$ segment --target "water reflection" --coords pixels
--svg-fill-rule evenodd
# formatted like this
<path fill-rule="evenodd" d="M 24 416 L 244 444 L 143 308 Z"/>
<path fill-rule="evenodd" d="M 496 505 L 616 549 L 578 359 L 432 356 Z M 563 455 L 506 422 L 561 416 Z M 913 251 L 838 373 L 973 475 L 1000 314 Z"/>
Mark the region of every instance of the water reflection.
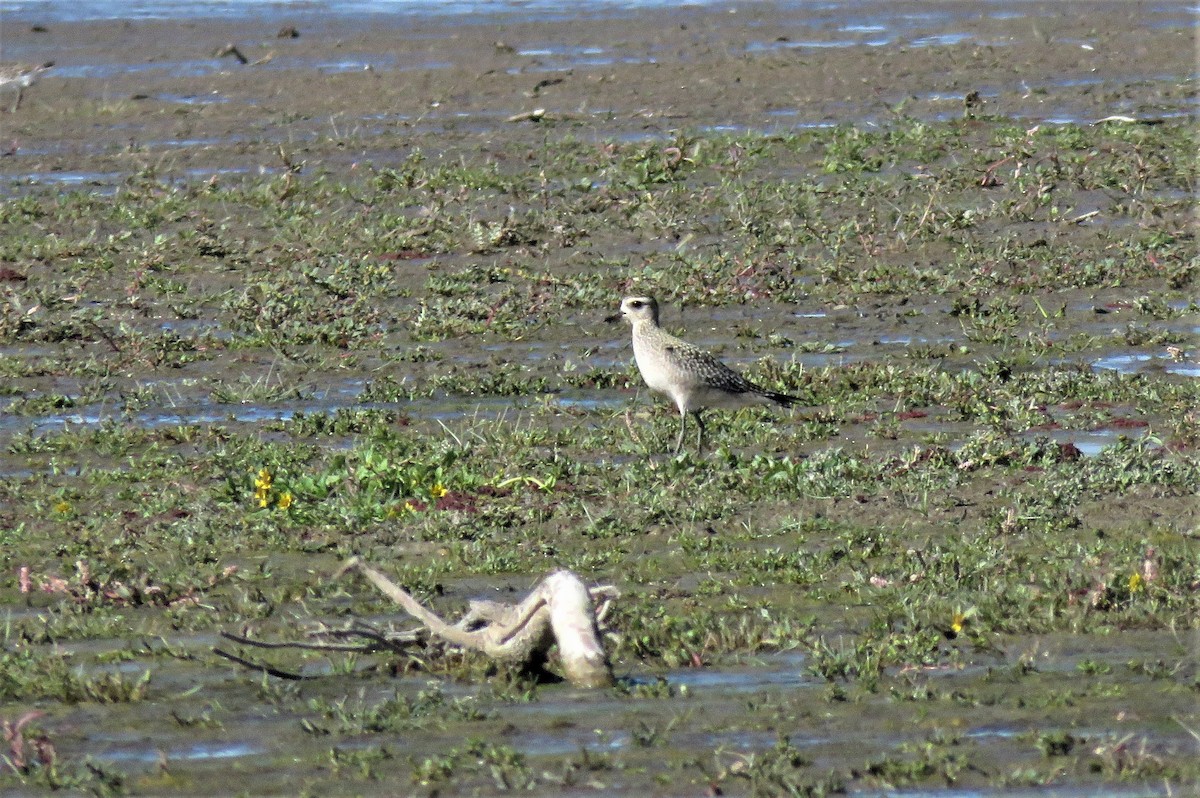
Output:
<path fill-rule="evenodd" d="M 176 760 L 196 761 L 233 759 L 264 754 L 267 749 L 263 746 L 255 743 L 243 741 L 214 741 L 203 743 L 197 743 L 177 748 L 165 748 L 155 745 L 145 745 L 116 748 L 112 748 L 92 754 L 98 759 L 119 762 L 149 763 Z"/>
<path fill-rule="evenodd" d="M 1129 352 L 1127 353 L 1113 353 L 1096 359 L 1091 362 L 1092 369 L 1096 371 L 1115 371 L 1122 374 L 1135 374 L 1146 370 L 1151 367 L 1167 373 L 1188 377 L 1200 377 L 1200 363 L 1182 359 L 1176 360 L 1168 353 L 1155 353 Z"/>

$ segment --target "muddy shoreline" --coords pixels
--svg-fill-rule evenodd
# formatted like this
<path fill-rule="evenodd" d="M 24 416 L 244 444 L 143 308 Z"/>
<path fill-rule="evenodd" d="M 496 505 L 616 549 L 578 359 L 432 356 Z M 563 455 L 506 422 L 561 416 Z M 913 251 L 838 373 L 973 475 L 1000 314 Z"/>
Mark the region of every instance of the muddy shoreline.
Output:
<path fill-rule="evenodd" d="M 285 15 L 244 18 L 67 22 L 4 14 L 3 60 L 57 61 L 14 113 L 0 114 L 0 476 L 0 719 L 28 724 L 0 769 L 0 792 L 165 795 L 705 794 L 1178 795 L 1194 788 L 1200 536 L 1195 215 L 1195 30 L 1187 3 L 958 3 L 738 4 L 541 19 Z M 386 628 L 409 623 L 365 584 L 330 577 L 349 556 L 364 557 L 447 618 L 473 598 L 513 599 L 558 566 L 622 590 L 605 634 L 619 686 L 585 693 L 446 650 L 357 654 L 239 651 L 263 671 L 216 656 L 221 631 L 287 641 L 361 617 Z M 710 413 L 710 451 L 669 455 L 678 417 L 645 389 L 632 366 L 626 326 L 607 320 L 629 292 L 658 294 L 666 326 L 803 404 L 792 412 Z"/>
<path fill-rule="evenodd" d="M 302 20 L 298 38 L 275 38 L 290 18 L 236 21 L 214 20 L 59 23 L 34 33 L 32 20 L 7 20 L 4 58 L 59 64 L 30 95 L 30 108 L 4 121 L 11 155 L 0 161 L 0 173 L 18 181 L 22 174 L 77 172 L 115 175 L 150 167 L 169 170 L 271 168 L 280 144 L 303 153 L 310 168 L 403 158 L 394 137 L 423 138 L 426 150 L 445 138 L 483 146 L 495 136 L 535 143 L 544 135 L 581 135 L 597 139 L 664 136 L 674 129 L 783 132 L 814 126 L 861 123 L 884 124 L 897 118 L 954 119 L 964 115 L 964 98 L 975 91 L 983 103 L 972 110 L 1036 123 L 1089 122 L 1116 114 L 1151 119 L 1195 113 L 1193 33 L 1180 18 L 1184 7 L 1121 3 L 1027 6 L 1008 16 L 998 4 L 939 3 L 934 13 L 912 4 L 855 5 L 852 13 L 766 5 L 644 12 L 586 20 L 538 22 L 506 17 L 488 21 L 386 18 Z M 514 115 L 542 110 L 552 125 L 506 123 Z M 233 43 L 251 64 L 213 54 Z"/>

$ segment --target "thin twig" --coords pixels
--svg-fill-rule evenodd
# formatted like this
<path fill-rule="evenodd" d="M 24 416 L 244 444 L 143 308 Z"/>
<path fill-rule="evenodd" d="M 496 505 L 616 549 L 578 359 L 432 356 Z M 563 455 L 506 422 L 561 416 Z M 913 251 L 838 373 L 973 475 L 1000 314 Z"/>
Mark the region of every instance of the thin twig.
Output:
<path fill-rule="evenodd" d="M 220 632 L 221 636 L 232 641 L 240 644 L 263 649 L 295 649 L 321 651 L 370 653 L 379 650 L 375 645 L 352 645 L 321 643 L 308 643 L 297 641 L 272 642 L 256 640 L 225 632 Z M 381 635 L 361 635 L 381 644 L 386 644 L 386 639 Z"/>
<path fill-rule="evenodd" d="M 287 680 L 298 681 L 310 678 L 296 673 L 281 670 L 275 667 L 252 661 L 217 648 L 213 648 L 213 653 L 248 668 L 262 672 L 275 677 Z"/>

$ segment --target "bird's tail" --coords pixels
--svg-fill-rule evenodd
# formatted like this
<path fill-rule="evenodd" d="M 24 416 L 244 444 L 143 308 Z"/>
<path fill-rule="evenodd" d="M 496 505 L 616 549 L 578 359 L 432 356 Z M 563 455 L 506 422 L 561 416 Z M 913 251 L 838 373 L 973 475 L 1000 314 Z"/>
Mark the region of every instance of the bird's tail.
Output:
<path fill-rule="evenodd" d="M 785 394 L 766 390 L 759 390 L 759 395 L 783 407 L 790 407 L 801 402 L 801 398 Z"/>

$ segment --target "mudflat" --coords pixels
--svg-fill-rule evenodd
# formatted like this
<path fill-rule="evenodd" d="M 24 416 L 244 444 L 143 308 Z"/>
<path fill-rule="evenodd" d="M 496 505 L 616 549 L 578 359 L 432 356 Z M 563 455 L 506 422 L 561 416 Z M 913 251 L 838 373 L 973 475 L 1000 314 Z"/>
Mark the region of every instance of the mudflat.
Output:
<path fill-rule="evenodd" d="M 8 579 L 0 581 L 0 718 L 8 722 L 0 788 L 26 795 L 53 788 L 100 794 L 838 794 L 1183 794 L 1196 786 L 1199 400 L 1194 209 L 1197 149 L 1193 11 L 1186 3 L 860 3 L 807 6 L 758 3 L 558 16 L 548 12 L 467 17 L 290 14 L 245 18 L 61 22 L 4 14 L 4 60 L 56 63 L 0 121 L 0 554 Z M 366 583 L 331 576 L 352 555 L 364 558 L 446 617 L 477 596 L 513 601 L 556 567 L 621 591 L 601 630 L 619 686 L 586 692 L 435 645 L 381 650 L 256 649 L 220 635 L 310 643 L 357 621 L 403 630 L 410 622 Z M 678 417 L 642 386 L 616 306 L 632 293 L 657 296 L 666 326 L 804 406 L 708 414 L 710 450 L 670 456 Z"/>
<path fill-rule="evenodd" d="M 978 113 L 1018 118 L 1031 125 L 1051 121 L 1087 124 L 1118 113 L 1140 118 L 1194 114 L 1194 33 L 1187 4 L 1103 3 L 1008 4 L 967 2 L 868 3 L 812 9 L 804 5 L 748 4 L 538 20 L 512 16 L 458 18 L 280 16 L 242 20 L 106 21 L 38 26 L 36 20 L 6 19 L 5 57 L 37 62 L 56 59 L 58 78 L 51 72 L 22 114 L 5 119 L 7 144 L 18 156 L 0 162 L 4 175 L 66 170 L 91 171 L 278 166 L 278 145 L 301 151 L 313 167 L 367 160 L 380 165 L 403 158 L 409 148 L 454 142 L 536 142 L 569 134 L 624 140 L 681 130 L 784 132 L 827 125 L 960 118 L 966 96 L 979 93 Z M 508 117 L 542 110 L 544 125 L 504 123 Z M 229 44 L 249 62 L 241 65 L 233 53 L 216 57 Z"/>

